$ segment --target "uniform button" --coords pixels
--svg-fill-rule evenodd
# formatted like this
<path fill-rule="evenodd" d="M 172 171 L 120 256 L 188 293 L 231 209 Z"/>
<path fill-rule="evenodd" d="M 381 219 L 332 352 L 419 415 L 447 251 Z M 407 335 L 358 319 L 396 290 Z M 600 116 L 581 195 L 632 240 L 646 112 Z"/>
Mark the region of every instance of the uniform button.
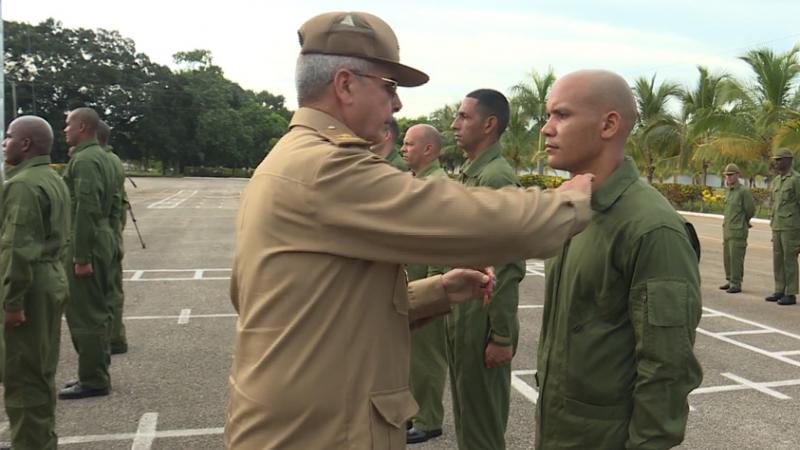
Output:
<path fill-rule="evenodd" d="M 579 332 L 583 329 L 583 325 L 579 324 L 580 325 L 576 325 L 573 327 L 573 331 L 577 333 L 578 332 Z"/>

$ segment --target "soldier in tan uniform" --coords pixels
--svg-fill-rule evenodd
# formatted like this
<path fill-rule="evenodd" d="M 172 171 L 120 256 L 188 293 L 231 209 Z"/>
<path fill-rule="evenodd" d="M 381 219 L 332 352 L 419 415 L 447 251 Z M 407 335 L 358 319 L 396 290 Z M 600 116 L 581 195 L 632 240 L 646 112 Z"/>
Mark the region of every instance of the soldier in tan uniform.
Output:
<path fill-rule="evenodd" d="M 409 328 L 450 311 L 451 305 L 465 301 L 486 277 L 473 271 L 456 271 L 407 284 L 403 263 L 472 267 L 533 257 L 549 257 L 568 239 L 580 231 L 589 220 L 591 175 L 578 176 L 556 191 L 470 188 L 437 176 L 421 180 L 392 168 L 370 150 L 401 105 L 395 87 L 420 85 L 429 80 L 426 74 L 399 63 L 399 45 L 392 29 L 378 17 L 364 13 L 333 12 L 313 17 L 299 29 L 301 52 L 297 62 L 296 81 L 299 106 L 288 131 L 259 166 L 242 194 L 231 284 L 232 303 L 238 313 L 225 434 L 225 447 L 238 450 L 299 449 L 390 449 L 405 447 L 405 423 L 418 409 L 409 389 Z"/>

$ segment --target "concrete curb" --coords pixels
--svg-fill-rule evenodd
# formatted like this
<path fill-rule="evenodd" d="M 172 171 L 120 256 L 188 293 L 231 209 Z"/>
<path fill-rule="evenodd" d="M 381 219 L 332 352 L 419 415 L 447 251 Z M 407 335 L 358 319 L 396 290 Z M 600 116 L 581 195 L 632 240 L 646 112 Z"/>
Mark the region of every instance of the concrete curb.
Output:
<path fill-rule="evenodd" d="M 698 217 L 715 218 L 721 220 L 723 219 L 723 215 L 717 214 L 700 213 L 694 212 L 678 211 L 681 215 L 693 217 Z M 760 219 L 754 218 L 750 220 L 753 223 L 765 224 L 769 225 L 770 221 L 765 219 Z"/>

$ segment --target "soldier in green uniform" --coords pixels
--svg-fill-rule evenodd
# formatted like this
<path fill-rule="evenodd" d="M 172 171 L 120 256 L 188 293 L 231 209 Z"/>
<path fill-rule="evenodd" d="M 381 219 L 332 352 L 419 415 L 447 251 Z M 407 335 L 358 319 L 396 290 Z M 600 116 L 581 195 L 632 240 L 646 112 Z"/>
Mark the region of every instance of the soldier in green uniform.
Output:
<path fill-rule="evenodd" d="M 411 334 L 410 361 L 410 375 L 409 382 L 412 393 L 419 406 L 419 410 L 412 421 L 412 426 L 407 432 L 407 443 L 421 443 L 441 435 L 444 412 L 442 400 L 447 373 L 447 362 L 445 346 L 445 321 L 443 317 L 437 317 L 421 328 L 413 330 Z M 438 162 L 442 140 L 441 136 L 437 129 L 425 123 L 409 127 L 404 138 L 402 149 L 403 158 L 415 176 L 420 179 L 431 177 L 448 177 Z M 407 266 L 409 282 L 445 273 L 444 267 L 413 264 Z"/>
<path fill-rule="evenodd" d="M 12 447 L 16 450 L 44 450 L 57 448 L 57 436 L 55 432 L 55 375 L 59 357 L 62 311 L 69 292 L 64 265 L 67 253 L 70 216 L 70 199 L 68 189 L 58 174 L 49 167 L 53 135 L 52 128 L 45 120 L 34 116 L 24 116 L 14 120 L 9 127 L 3 143 L 6 153 L 6 163 L 15 167 L 5 183 L 4 213 L 2 217 L 3 231 L 0 240 L 0 267 L 5 331 L 3 335 L 6 347 L 3 369 L 5 408 L 8 416 Z"/>
<path fill-rule="evenodd" d="M 112 147 L 108 143 L 111 129 L 106 122 L 101 121 L 97 136 L 99 145 L 105 149 L 114 169 L 118 187 L 121 204 L 115 206 L 112 210 L 112 217 L 110 218 L 115 240 L 114 254 L 112 259 L 113 263 L 109 268 L 110 284 L 112 289 L 109 293 L 109 300 L 113 309 L 113 313 L 110 331 L 110 351 L 112 355 L 126 353 L 128 348 L 125 327 L 123 321 L 124 300 L 122 262 L 124 255 L 123 231 L 127 220 L 128 199 L 125 189 L 125 173 L 120 159 L 113 151 Z"/>
<path fill-rule="evenodd" d="M 396 146 L 399 135 L 399 126 L 396 120 L 393 117 L 390 123 L 389 123 L 384 132 L 384 140 L 372 147 L 372 151 L 386 160 L 394 167 L 401 171 L 406 172 L 410 169 Z"/>
<path fill-rule="evenodd" d="M 793 155 L 789 149 L 781 148 L 776 151 L 773 157 L 775 170 L 778 174 L 771 182 L 771 215 L 770 224 L 772 231 L 773 257 L 773 266 L 775 289 L 773 294 L 765 298 L 766 301 L 776 302 L 780 305 L 796 305 L 796 295 L 798 291 L 798 253 L 800 253 L 800 175 L 792 169 Z"/>
<path fill-rule="evenodd" d="M 110 351 L 109 338 L 112 309 L 106 293 L 111 291 L 108 272 L 112 262 L 116 246 L 111 221 L 112 209 L 120 205 L 118 183 L 114 169 L 105 151 L 98 145 L 96 136 L 100 120 L 96 112 L 90 108 L 79 108 L 70 112 L 67 117 L 65 131 L 67 144 L 75 147 L 63 176 L 72 197 L 72 232 L 69 263 L 70 300 L 66 308 L 66 319 L 78 357 L 78 381 L 69 383 L 59 393 L 60 399 L 76 399 L 94 396 L 108 395 L 110 388 L 109 366 L 110 362 Z"/>
<path fill-rule="evenodd" d="M 497 287 L 488 307 L 484 307 L 478 302 L 457 306 L 446 319 L 446 338 L 456 432 L 459 450 L 483 449 L 501 450 L 505 448 L 504 436 L 509 412 L 511 363 L 517 344 L 519 327 L 517 315 L 519 283 L 524 276 L 524 261 L 517 261 L 496 266 Z M 507 125 L 509 117 L 509 107 L 506 98 L 499 92 L 488 89 L 480 89 L 469 93 L 462 102 L 452 126 L 457 144 L 467 153 L 467 160 L 460 170 L 460 181 L 467 186 L 481 186 L 497 189 L 508 186 L 518 186 L 518 180 L 512 168 L 501 154 L 499 140 Z"/>
<path fill-rule="evenodd" d="M 726 283 L 719 287 L 729 293 L 741 293 L 741 285 L 743 277 L 744 263 L 750 220 L 755 215 L 755 207 L 752 195 L 749 190 L 739 182 L 739 167 L 735 164 L 727 164 L 724 173 L 727 187 L 725 200 L 723 230 L 723 254 Z"/>
<path fill-rule="evenodd" d="M 640 173 L 633 161 L 624 155 L 624 144 L 636 120 L 636 103 L 625 79 L 607 71 L 578 71 L 556 81 L 547 99 L 548 120 L 543 128 L 549 166 L 574 174 L 595 173 L 591 203 L 595 215 L 587 228 L 565 244 L 559 256 L 546 260 L 546 288 L 542 327 L 538 345 L 536 382 L 539 388 L 536 416 L 536 449 L 664 449 L 676 446 L 683 440 L 688 414 L 687 394 L 701 383 L 702 371 L 693 351 L 695 331 L 701 316 L 700 278 L 693 231 L 657 191 L 640 179 Z"/>

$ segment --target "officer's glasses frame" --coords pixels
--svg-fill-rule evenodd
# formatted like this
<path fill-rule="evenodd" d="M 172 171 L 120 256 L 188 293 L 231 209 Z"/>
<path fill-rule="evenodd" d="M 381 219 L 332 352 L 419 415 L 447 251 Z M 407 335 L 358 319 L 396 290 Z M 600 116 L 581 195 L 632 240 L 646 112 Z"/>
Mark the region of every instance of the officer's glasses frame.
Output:
<path fill-rule="evenodd" d="M 398 82 L 392 79 L 370 74 L 361 73 L 361 72 L 352 71 L 352 73 L 358 76 L 363 77 L 371 78 L 380 80 L 384 82 L 384 86 L 388 93 L 393 97 L 397 94 Z"/>

